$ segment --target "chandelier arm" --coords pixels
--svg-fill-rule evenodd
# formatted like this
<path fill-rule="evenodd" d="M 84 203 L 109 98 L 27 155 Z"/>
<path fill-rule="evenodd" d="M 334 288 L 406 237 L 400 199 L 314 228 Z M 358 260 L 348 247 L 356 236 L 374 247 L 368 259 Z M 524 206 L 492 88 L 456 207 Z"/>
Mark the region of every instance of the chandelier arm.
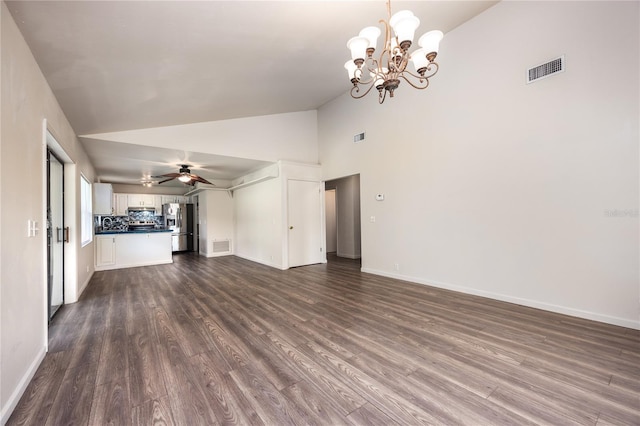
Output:
<path fill-rule="evenodd" d="M 350 93 L 351 96 L 355 99 L 359 99 L 365 97 L 371 90 L 374 86 L 374 80 L 367 84 L 370 84 L 366 91 L 363 94 L 359 95 L 354 95 L 354 93 L 359 93 L 361 89 L 357 85 L 352 87 Z"/>
<path fill-rule="evenodd" d="M 399 77 L 400 77 L 413 87 L 420 90 L 425 89 L 429 86 L 429 79 L 427 78 L 423 78 L 421 79 L 419 84 L 415 84 L 408 78 L 403 74 L 400 74 Z"/>
<path fill-rule="evenodd" d="M 427 71 L 431 71 L 427 74 L 422 75 L 418 74 L 415 74 L 410 71 L 406 69 L 404 70 L 402 74 L 408 74 L 417 79 L 421 81 L 432 77 L 438 72 L 439 68 L 438 64 L 434 62 L 427 67 Z M 436 66 L 435 67 L 432 72 L 432 66 Z"/>
<path fill-rule="evenodd" d="M 426 68 L 426 71 L 430 72 L 425 74 L 422 78 L 427 78 L 427 79 L 432 77 L 439 71 L 439 67 L 438 63 L 434 62 L 431 62 Z"/>
<path fill-rule="evenodd" d="M 357 80 L 357 84 L 360 84 L 364 86 L 374 81 L 374 78 L 371 77 L 367 80 L 362 80 L 362 78 L 361 78 L 363 74 L 362 69 L 357 69 L 355 73 L 354 74 Z"/>
<path fill-rule="evenodd" d="M 363 68 L 366 67 L 366 70 L 371 74 L 377 75 L 380 74 L 380 69 L 378 65 L 378 61 L 374 58 L 367 58 L 367 59 L 363 65 Z M 369 82 L 373 81 L 377 78 L 375 77 L 370 75 L 370 80 L 359 82 L 363 84 L 369 84 Z M 362 76 L 362 69 L 360 69 L 360 76 Z"/>

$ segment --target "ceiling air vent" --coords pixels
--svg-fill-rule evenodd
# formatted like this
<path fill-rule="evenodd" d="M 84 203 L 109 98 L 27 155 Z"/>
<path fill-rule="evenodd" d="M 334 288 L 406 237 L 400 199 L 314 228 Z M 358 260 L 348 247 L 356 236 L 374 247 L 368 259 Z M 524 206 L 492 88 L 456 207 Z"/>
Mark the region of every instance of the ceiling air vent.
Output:
<path fill-rule="evenodd" d="M 527 84 L 531 83 L 558 73 L 565 71 L 565 60 L 564 55 L 543 64 L 530 68 L 527 72 Z"/>

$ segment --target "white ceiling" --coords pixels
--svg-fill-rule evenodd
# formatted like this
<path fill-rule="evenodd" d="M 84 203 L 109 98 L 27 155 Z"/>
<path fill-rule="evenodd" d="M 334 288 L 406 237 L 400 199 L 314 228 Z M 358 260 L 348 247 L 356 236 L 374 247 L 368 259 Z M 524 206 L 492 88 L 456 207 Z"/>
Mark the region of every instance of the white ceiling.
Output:
<path fill-rule="evenodd" d="M 355 1 L 5 1 L 76 134 L 83 135 L 316 109 L 330 100 L 346 92 L 350 87 L 343 64 L 350 57 L 345 42 L 365 26 L 376 25 L 379 19 L 386 18 L 386 6 L 383 0 Z M 147 170 L 158 173 L 151 165 L 162 167 L 162 173 L 173 172 L 178 160 L 203 167 L 201 175 L 208 179 L 233 179 L 261 164 L 250 161 L 234 160 L 224 157 L 106 142 L 82 141 L 102 181 L 137 183 Z M 497 2 L 493 1 L 399 1 L 392 3 L 392 10 L 410 9 L 422 20 L 417 35 L 433 28 L 448 32 Z"/>

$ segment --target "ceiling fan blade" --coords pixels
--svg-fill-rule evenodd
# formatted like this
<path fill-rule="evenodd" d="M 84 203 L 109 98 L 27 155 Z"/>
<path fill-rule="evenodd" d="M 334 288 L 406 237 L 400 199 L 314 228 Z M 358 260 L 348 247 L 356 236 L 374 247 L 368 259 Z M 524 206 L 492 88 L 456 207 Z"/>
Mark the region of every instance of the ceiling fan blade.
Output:
<path fill-rule="evenodd" d="M 156 176 L 151 176 L 151 178 L 159 178 L 168 177 L 175 178 L 180 176 L 180 173 L 167 173 L 169 174 L 165 174 Z"/>
<path fill-rule="evenodd" d="M 199 182 L 215 186 L 214 184 L 199 176 L 195 175 L 191 175 L 192 179 L 192 182 L 198 181 Z"/>
<path fill-rule="evenodd" d="M 162 183 L 170 181 L 175 179 L 175 177 L 170 177 L 170 178 L 163 180 L 159 182 L 158 183 L 158 184 L 162 184 Z"/>

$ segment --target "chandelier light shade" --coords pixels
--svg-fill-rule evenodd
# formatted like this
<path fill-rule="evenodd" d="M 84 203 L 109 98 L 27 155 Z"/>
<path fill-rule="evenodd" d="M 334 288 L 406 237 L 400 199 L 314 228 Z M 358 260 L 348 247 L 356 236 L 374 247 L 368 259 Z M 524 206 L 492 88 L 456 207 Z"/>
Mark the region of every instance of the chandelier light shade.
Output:
<path fill-rule="evenodd" d="M 187 174 L 181 174 L 178 178 L 179 181 L 185 183 L 189 182 L 191 181 L 191 177 Z"/>
<path fill-rule="evenodd" d="M 391 15 L 390 0 L 387 1 L 388 21 L 380 20 L 385 30 L 385 39 L 379 55 L 375 56 L 378 38 L 381 34 L 381 30 L 375 26 L 365 27 L 357 36 L 350 39 L 347 43 L 347 47 L 351 52 L 351 60 L 344 65 L 353 86 L 350 92 L 352 97 L 358 99 L 364 97 L 375 87 L 378 91 L 379 103 L 383 103 L 388 93 L 392 98 L 402 79 L 416 89 L 426 89 L 429 84 L 429 79 L 437 73 L 439 66 L 435 61 L 439 48 L 439 44 L 443 37 L 443 32 L 436 30 L 427 32 L 418 39 L 419 48 L 409 54 L 416 31 L 420 24 L 420 20 L 410 11 L 403 10 Z M 415 73 L 406 68 L 409 61 L 413 62 Z"/>

